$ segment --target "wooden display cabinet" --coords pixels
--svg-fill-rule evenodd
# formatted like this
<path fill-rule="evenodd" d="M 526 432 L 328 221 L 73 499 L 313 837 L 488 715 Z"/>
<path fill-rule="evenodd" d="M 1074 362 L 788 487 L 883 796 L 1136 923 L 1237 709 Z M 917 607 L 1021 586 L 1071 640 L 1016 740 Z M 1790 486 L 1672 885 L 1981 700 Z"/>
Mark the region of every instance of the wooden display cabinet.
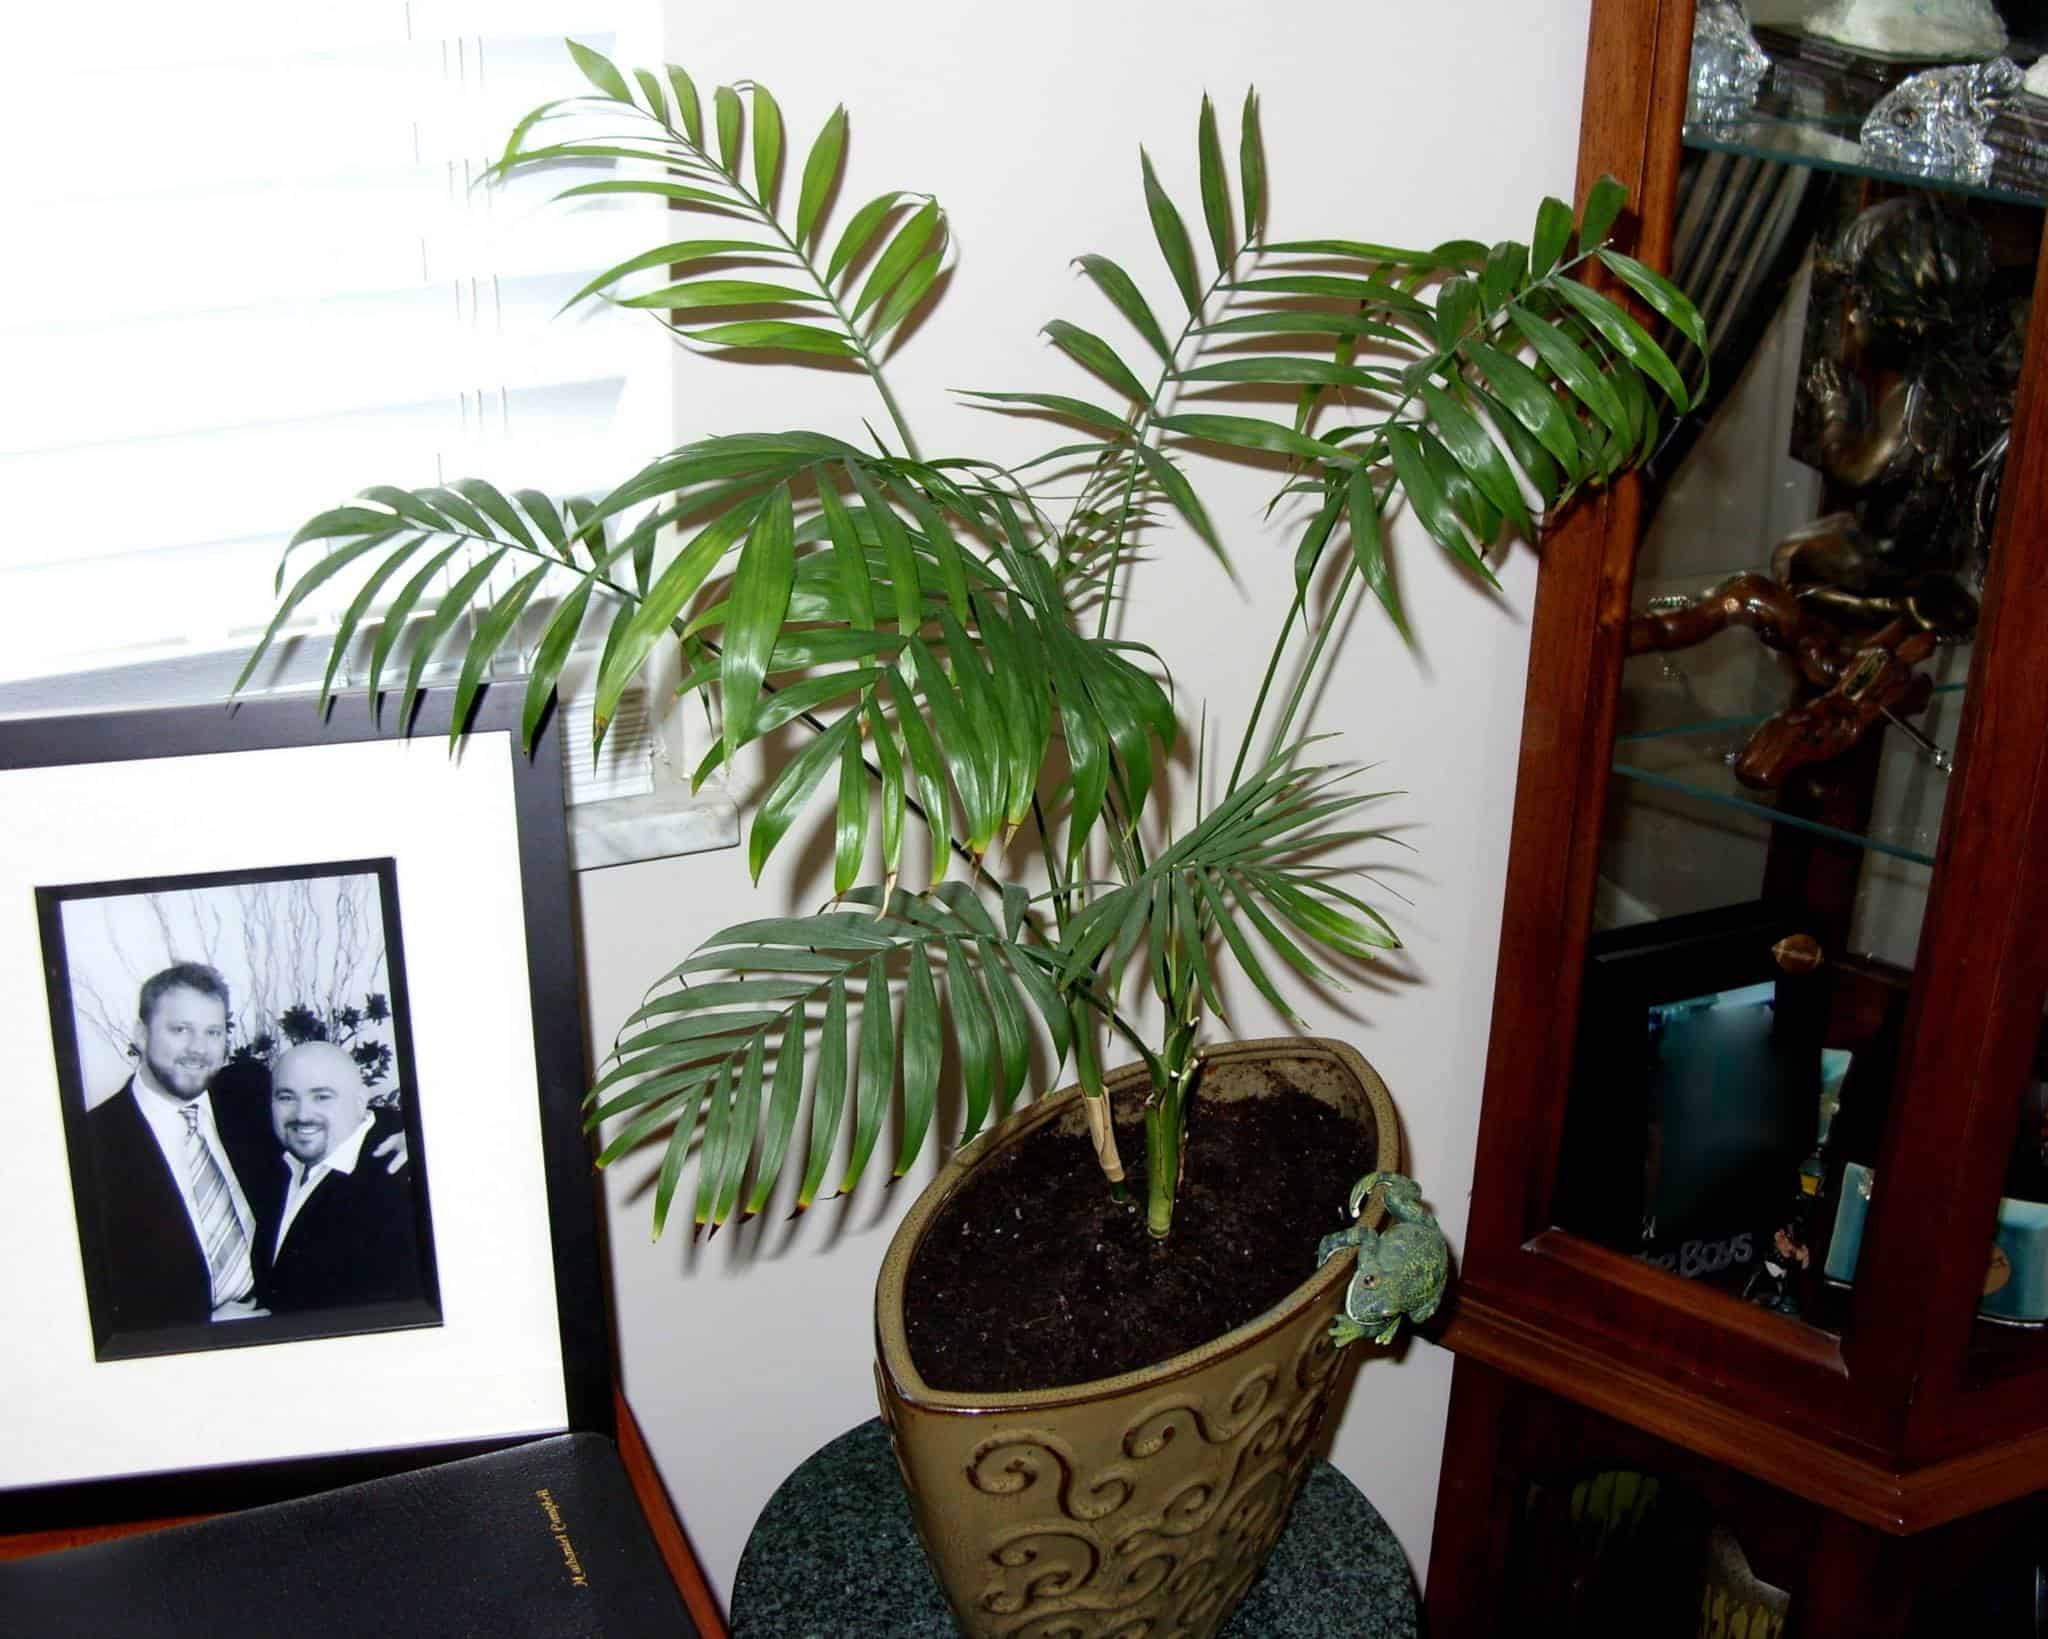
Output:
<path fill-rule="evenodd" d="M 1949 773 L 1890 723 L 1763 798 L 1720 780 L 1742 733 L 1808 688 L 1743 632 L 1711 640 L 1750 655 L 1748 719 L 1684 674 L 1675 695 L 1708 702 L 1701 726 L 1656 717 L 1667 657 L 1625 655 L 1646 540 L 1685 498 L 1684 468 L 1625 486 L 1575 513 L 1541 552 L 1498 979 L 1470 1220 L 1446 1344 L 1458 1354 L 1426 1600 L 1435 1638 L 1575 1629 L 1527 1590 L 1557 1577 L 1532 1498 L 1612 1469 L 1652 1475 L 1729 1529 L 1759 1577 L 1789 1593 L 1792 1634 L 1912 1634 L 1994 1554 L 2048 1544 L 2033 1498 L 2048 1491 L 2048 1328 L 2000 1323 L 1979 1313 L 2039 1047 L 2048 976 L 2048 404 L 2048 292 L 2039 255 L 2040 203 L 2025 187 L 1927 185 L 1945 213 L 1976 223 L 2003 279 L 2033 293 L 1987 567 L 1959 578 L 1982 598 L 1974 634 L 1925 663 L 1945 690 L 1913 723 L 1954 744 Z M 1821 968 L 1773 975 L 1772 1031 L 1807 1021 L 1775 1063 L 1853 1048 L 1873 1191 L 1850 1285 L 1823 1280 L 1828 1232 L 1852 1179 L 1837 1137 L 1820 1144 L 1803 1071 L 1772 1087 L 1788 1112 L 1769 1186 L 1797 1204 L 1799 1151 L 1810 1141 L 1812 1266 L 1788 1268 L 1784 1313 L 1725 1271 L 1668 1269 L 1652 1259 L 1651 1172 L 1669 1178 L 1703 1142 L 1668 1116 L 1647 1136 L 1634 1037 L 1620 1053 L 1593 1053 L 1582 1026 L 1588 972 L 1612 947 L 1601 922 L 1695 934 L 1677 917 L 1707 912 L 1702 949 L 1761 963 L 1787 928 L 1812 936 Z M 1686 134 L 1691 0 L 1593 0 L 1578 188 L 1609 172 L 1630 187 L 1636 254 L 1670 268 L 1689 149 L 1806 168 L 1859 210 L 1903 191 L 1858 155 L 1854 132 L 1801 80 L 1795 117 Z M 1736 461 L 1726 438 L 1698 492 L 1720 503 L 1745 480 L 1772 489 L 1726 540 L 1721 568 L 1769 570 L 1772 508 L 1788 507 L 1783 412 L 1762 458 Z M 1735 368 L 1715 426 L 1797 386 L 1813 330 L 1763 339 Z M 1697 777 L 1649 760 L 1694 732 L 1709 752 Z M 1607 1220 L 1641 1223 L 1641 1245 L 1599 1225 L 1602 1180 L 1620 1204 Z M 1843 497 L 1817 475 L 1797 503 L 1833 507 Z"/>

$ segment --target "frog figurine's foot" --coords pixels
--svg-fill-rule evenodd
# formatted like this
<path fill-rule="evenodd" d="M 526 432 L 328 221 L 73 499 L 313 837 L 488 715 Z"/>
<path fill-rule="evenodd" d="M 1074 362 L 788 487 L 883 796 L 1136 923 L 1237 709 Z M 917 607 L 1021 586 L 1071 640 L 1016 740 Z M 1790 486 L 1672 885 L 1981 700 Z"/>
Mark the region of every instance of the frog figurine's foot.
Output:
<path fill-rule="evenodd" d="M 1363 1225 L 1354 1225 L 1346 1229 L 1326 1235 L 1319 1243 L 1317 1262 L 1319 1268 L 1347 1247 L 1360 1245 L 1371 1232 Z"/>
<path fill-rule="evenodd" d="M 1340 1315 L 1331 1320 L 1330 1335 L 1333 1342 L 1339 1348 L 1347 1346 L 1366 1336 L 1369 1329 L 1346 1316 Z"/>

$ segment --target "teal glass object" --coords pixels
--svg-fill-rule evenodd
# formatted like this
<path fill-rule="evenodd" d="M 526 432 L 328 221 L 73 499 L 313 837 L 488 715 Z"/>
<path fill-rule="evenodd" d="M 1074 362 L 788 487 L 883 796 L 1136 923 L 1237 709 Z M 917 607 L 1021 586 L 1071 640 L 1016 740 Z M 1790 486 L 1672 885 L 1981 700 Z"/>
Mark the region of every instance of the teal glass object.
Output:
<path fill-rule="evenodd" d="M 1978 1313 L 1992 1319 L 2035 1325 L 2048 1320 L 2048 1204 L 2006 1197 L 1999 1202 L 1995 1247 L 2008 1265 L 2004 1280 L 1981 1300 Z M 1853 1281 L 1875 1177 L 1873 1169 L 1855 1162 L 1845 1164 L 1842 1188 L 1824 1274 L 1830 1280 L 1846 1285 Z"/>
<path fill-rule="evenodd" d="M 1845 1163 L 1841 1192 L 1824 1272 L 1827 1279 L 1843 1284 L 1853 1281 L 1874 1182 L 1874 1170 L 1860 1163 Z"/>
<path fill-rule="evenodd" d="M 1984 1297 L 1978 1312 L 1990 1318 L 2032 1323 L 2048 1320 L 2048 1203 L 2004 1198 L 2000 1203 L 1996 1244 L 2011 1268 L 2005 1283 Z"/>

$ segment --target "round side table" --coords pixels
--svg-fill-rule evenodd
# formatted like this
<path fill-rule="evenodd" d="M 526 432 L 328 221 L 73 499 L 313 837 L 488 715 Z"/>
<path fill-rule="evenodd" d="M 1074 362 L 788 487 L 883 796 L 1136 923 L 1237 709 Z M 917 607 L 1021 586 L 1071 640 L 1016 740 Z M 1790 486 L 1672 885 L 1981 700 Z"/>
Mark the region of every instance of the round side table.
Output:
<path fill-rule="evenodd" d="M 812 1454 L 774 1493 L 751 1532 L 737 1571 L 731 1603 L 731 1639 L 957 1639 L 958 1631 L 924 1559 L 886 1431 L 878 1419 L 860 1425 Z M 1404 1556 L 1392 1533 L 1361 1492 L 1326 1462 L 1317 1460 L 1264 1572 L 1222 1633 L 1229 1639 L 1415 1639 L 1418 1624 L 1415 1588 Z"/>

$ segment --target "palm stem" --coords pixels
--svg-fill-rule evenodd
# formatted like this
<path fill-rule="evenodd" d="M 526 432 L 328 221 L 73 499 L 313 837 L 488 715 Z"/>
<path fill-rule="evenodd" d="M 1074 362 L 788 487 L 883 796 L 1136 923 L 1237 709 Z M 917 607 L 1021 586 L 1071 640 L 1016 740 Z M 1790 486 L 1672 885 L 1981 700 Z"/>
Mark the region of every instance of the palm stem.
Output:
<path fill-rule="evenodd" d="M 1297 591 L 1291 603 L 1269 658 L 1252 707 L 1248 728 L 1242 739 L 1235 758 L 1225 794 L 1236 791 L 1252 740 L 1249 725 L 1255 725 L 1262 714 L 1292 631 L 1293 623 L 1303 608 L 1305 588 Z"/>

